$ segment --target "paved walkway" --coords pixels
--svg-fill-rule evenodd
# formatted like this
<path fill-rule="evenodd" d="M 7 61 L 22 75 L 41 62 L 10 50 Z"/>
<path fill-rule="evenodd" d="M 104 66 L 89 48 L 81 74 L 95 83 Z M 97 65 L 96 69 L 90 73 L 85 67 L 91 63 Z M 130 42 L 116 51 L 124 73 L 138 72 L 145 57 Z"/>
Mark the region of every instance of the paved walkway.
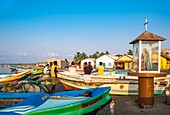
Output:
<path fill-rule="evenodd" d="M 168 105 L 164 104 L 165 98 L 166 97 L 162 94 L 163 95 L 157 95 L 153 98 L 155 99 L 154 103 L 154 107 L 147 109 L 142 109 L 138 107 L 138 105 L 135 100 L 137 100 L 138 97 L 136 96 L 112 96 L 113 100 L 114 99 L 116 106 L 114 115 L 170 115 L 170 105 Z M 110 109 L 108 104 L 107 106 L 98 112 L 97 115 L 110 115 Z"/>

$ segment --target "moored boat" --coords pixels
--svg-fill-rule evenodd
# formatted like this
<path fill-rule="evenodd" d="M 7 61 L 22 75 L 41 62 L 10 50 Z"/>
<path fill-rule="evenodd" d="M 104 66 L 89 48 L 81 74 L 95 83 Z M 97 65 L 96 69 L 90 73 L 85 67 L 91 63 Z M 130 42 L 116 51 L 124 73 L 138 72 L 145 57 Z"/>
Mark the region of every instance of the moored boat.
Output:
<path fill-rule="evenodd" d="M 31 74 L 32 76 L 42 74 L 43 72 L 43 70 L 36 70 L 38 71 L 33 71 Z"/>
<path fill-rule="evenodd" d="M 62 92 L 58 92 L 53 94 L 39 93 L 0 93 L 0 97 L 1 101 L 7 100 L 16 101 L 18 98 L 18 103 L 6 108 L 2 109 L 0 109 L 0 114 L 27 114 L 31 115 L 38 114 L 44 115 L 49 114 L 49 115 L 58 114 L 66 115 L 70 114 L 70 115 L 74 114 L 78 115 L 82 114 L 94 114 L 105 106 L 111 101 L 111 97 L 109 94 L 110 87 L 105 87 L 101 88 L 96 88 L 81 90 L 68 91 Z"/>
<path fill-rule="evenodd" d="M 24 70 L 26 71 L 16 74 L 2 75 L 0 75 L 0 85 L 9 83 L 23 78 L 31 73 L 31 71 L 29 70 Z"/>
<path fill-rule="evenodd" d="M 87 89 L 89 88 L 102 87 L 109 86 L 111 87 L 110 94 L 121 95 L 138 95 L 138 80 L 136 79 L 124 79 L 124 77 L 105 76 L 85 75 L 82 75 L 74 73 L 66 72 L 59 72 L 58 75 L 58 77 L 60 81 L 67 90 Z M 168 83 L 166 81 L 161 79 L 160 81 L 155 81 L 154 88 L 154 94 L 162 94 Z"/>

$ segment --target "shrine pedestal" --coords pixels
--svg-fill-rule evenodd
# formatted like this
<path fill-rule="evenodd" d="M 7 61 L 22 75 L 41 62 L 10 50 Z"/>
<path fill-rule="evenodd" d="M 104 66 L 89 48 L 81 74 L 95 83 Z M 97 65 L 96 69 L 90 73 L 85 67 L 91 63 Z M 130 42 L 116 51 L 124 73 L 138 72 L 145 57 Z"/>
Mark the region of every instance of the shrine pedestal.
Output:
<path fill-rule="evenodd" d="M 128 75 L 134 76 L 138 76 L 138 104 L 140 108 L 152 108 L 154 104 L 154 77 L 166 77 L 166 73 L 136 73 L 138 72 L 134 73 L 129 72 Z"/>

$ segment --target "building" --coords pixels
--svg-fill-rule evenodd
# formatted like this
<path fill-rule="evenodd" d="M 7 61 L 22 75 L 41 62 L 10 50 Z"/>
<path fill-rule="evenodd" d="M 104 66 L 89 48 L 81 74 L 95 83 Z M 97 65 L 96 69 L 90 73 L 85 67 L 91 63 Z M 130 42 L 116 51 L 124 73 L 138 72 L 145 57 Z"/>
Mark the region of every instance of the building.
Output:
<path fill-rule="evenodd" d="M 131 55 L 125 55 L 127 54 L 124 55 L 120 57 L 116 60 L 115 61 L 115 69 L 120 69 L 131 70 L 132 68 L 132 64 L 133 56 Z"/>
<path fill-rule="evenodd" d="M 64 68 L 69 67 L 69 61 L 68 63 L 67 59 L 63 58 L 50 58 L 46 60 L 45 61 L 46 65 L 48 63 L 51 67 L 54 61 L 57 61 L 58 67 L 59 68 Z"/>
<path fill-rule="evenodd" d="M 160 63 L 161 61 L 160 67 L 161 65 L 160 69 L 163 71 L 166 70 L 170 70 L 170 57 L 169 56 L 165 54 L 161 54 L 161 60 Z"/>
<path fill-rule="evenodd" d="M 99 65 L 99 62 L 102 62 L 104 67 L 107 68 L 113 68 L 114 67 L 114 63 L 117 58 L 118 60 L 118 57 L 114 54 L 110 54 L 108 55 L 104 55 L 96 59 L 96 67 L 100 66 Z"/>
<path fill-rule="evenodd" d="M 36 62 L 36 68 L 39 69 L 43 70 L 45 65 L 46 65 L 45 62 Z"/>
<path fill-rule="evenodd" d="M 93 58 L 88 58 L 81 61 L 81 68 L 83 68 L 84 63 L 86 62 L 88 62 L 86 63 L 91 62 L 92 67 L 94 68 L 95 66 L 95 59 Z"/>
<path fill-rule="evenodd" d="M 170 57 L 170 49 L 164 48 L 161 49 L 161 54 L 165 54 Z"/>

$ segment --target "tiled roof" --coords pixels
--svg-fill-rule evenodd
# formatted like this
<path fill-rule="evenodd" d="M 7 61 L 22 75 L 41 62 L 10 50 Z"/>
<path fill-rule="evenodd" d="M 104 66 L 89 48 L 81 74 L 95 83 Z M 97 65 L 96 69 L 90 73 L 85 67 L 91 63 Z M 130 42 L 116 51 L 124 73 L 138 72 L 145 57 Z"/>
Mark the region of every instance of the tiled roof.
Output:
<path fill-rule="evenodd" d="M 163 41 L 167 39 L 164 38 L 154 34 L 147 31 L 144 32 L 134 40 L 131 42 L 129 43 L 132 44 L 136 42 L 141 40 L 144 41 Z"/>
<path fill-rule="evenodd" d="M 170 60 L 170 57 L 165 54 L 161 54 L 161 56 L 169 60 Z"/>
<path fill-rule="evenodd" d="M 115 60 L 115 62 L 132 62 L 132 60 Z"/>
<path fill-rule="evenodd" d="M 117 62 L 132 62 L 132 60 L 119 60 L 123 57 L 126 56 L 132 59 L 133 59 L 133 56 L 132 55 L 128 55 L 124 54 L 124 55 L 120 57 L 116 60 L 114 61 Z"/>

